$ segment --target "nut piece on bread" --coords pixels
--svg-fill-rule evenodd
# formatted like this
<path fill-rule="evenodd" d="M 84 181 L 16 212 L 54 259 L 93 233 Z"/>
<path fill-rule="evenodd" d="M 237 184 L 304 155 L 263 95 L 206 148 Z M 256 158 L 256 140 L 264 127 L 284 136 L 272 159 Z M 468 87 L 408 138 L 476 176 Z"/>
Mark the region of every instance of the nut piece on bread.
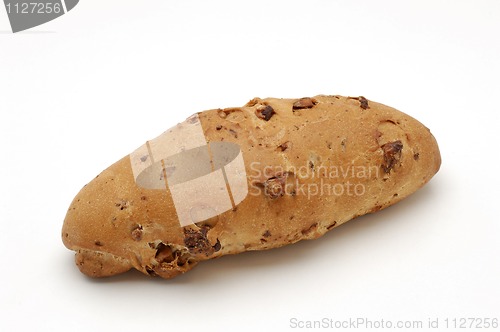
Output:
<path fill-rule="evenodd" d="M 67 213 L 62 230 L 62 238 L 66 247 L 76 252 L 76 264 L 83 273 L 92 277 L 104 277 L 119 274 L 134 268 L 147 275 L 171 278 L 190 270 L 199 262 L 229 254 L 275 248 L 306 239 L 316 239 L 332 229 L 358 216 L 378 211 L 400 201 L 427 183 L 439 169 L 441 160 L 437 143 L 429 129 L 413 118 L 393 108 L 360 97 L 320 96 L 293 99 L 255 98 L 242 107 L 210 110 L 198 113 L 146 143 L 105 170 L 83 188 L 74 199 Z"/>

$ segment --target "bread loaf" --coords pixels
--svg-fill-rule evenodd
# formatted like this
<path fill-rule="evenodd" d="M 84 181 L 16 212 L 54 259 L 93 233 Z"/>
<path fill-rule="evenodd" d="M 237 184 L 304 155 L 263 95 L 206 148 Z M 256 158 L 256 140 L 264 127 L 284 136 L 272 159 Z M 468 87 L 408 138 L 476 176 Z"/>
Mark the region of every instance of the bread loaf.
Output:
<path fill-rule="evenodd" d="M 306 239 L 316 239 L 330 230 L 358 216 L 386 208 L 411 194 L 428 182 L 439 169 L 441 161 L 438 146 L 429 129 L 413 118 L 390 107 L 360 97 L 320 96 L 311 98 L 289 99 L 253 99 L 242 107 L 210 110 L 198 113 L 154 139 L 149 141 L 102 172 L 79 192 L 69 207 L 62 231 L 62 238 L 66 247 L 76 252 L 76 264 L 84 274 L 94 277 L 112 276 L 134 268 L 148 275 L 169 278 L 188 271 L 200 262 L 225 255 L 249 251 L 275 248 Z"/>

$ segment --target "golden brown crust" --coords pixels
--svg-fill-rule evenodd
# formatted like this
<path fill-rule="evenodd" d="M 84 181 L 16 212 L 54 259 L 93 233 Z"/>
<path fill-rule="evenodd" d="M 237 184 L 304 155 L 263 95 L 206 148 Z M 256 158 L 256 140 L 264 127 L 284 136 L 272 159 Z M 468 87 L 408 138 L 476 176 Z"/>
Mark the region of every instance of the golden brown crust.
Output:
<path fill-rule="evenodd" d="M 430 131 L 415 119 L 390 107 L 370 101 L 363 97 L 317 96 L 311 98 L 287 99 L 253 99 L 241 108 L 218 109 L 197 113 L 207 142 L 232 142 L 238 144 L 243 154 L 249 190 L 247 197 L 235 208 L 203 222 L 181 228 L 169 189 L 161 190 L 140 188 L 135 182 L 128 156 L 108 168 L 80 191 L 69 208 L 62 231 L 63 243 L 70 249 L 77 251 L 77 262 L 82 272 L 90 276 L 107 276 L 124 272 L 132 267 L 146 274 L 170 278 L 189 270 L 201 261 L 228 254 L 274 248 L 306 239 L 315 239 L 331 229 L 357 216 L 377 211 L 395 203 L 419 189 L 438 171 L 441 161 L 437 144 Z"/>

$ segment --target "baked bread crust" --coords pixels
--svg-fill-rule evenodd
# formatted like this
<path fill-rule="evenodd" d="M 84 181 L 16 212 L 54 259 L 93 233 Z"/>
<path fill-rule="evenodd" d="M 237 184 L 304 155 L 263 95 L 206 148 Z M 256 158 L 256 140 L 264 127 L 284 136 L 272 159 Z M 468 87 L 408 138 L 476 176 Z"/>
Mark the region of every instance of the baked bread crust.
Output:
<path fill-rule="evenodd" d="M 428 182 L 439 169 L 441 160 L 436 140 L 426 127 L 411 117 L 390 107 L 358 97 L 327 96 L 322 95 L 311 98 L 291 99 L 255 98 L 242 107 L 210 110 L 199 113 L 195 121 L 199 121 L 207 142 L 231 142 L 239 145 L 244 161 L 248 191 L 245 199 L 231 209 L 209 219 L 182 227 L 168 185 L 164 190 L 147 189 L 137 185 L 130 156 L 126 156 L 105 170 L 79 192 L 71 204 L 63 225 L 62 238 L 66 247 L 76 252 L 76 263 L 83 273 L 92 277 L 103 277 L 118 274 L 134 268 L 148 275 L 169 278 L 188 271 L 199 262 L 229 254 L 275 248 L 305 239 L 315 239 L 345 222 L 363 214 L 375 212 L 391 205 L 410 195 Z"/>

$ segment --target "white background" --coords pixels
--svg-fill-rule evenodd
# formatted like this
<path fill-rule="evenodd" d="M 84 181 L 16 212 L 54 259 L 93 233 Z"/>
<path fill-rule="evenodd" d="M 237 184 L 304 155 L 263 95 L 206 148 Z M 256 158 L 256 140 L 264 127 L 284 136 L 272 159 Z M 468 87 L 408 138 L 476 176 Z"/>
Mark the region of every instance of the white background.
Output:
<path fill-rule="evenodd" d="M 360 317 L 377 321 L 420 320 L 437 319 L 443 328 L 445 318 L 500 318 L 500 216 L 498 158 L 500 98 L 500 1 L 492 1 L 198 1 L 154 1 L 82 0 L 72 11 L 58 19 L 22 33 L 12 34 L 4 7 L 0 7 L 0 282 L 0 327 L 2 331 L 32 330 L 55 331 L 293 331 L 289 319 L 316 320 L 327 318 L 342 321 Z M 265 252 L 247 253 L 203 263 L 192 271 L 172 280 L 153 279 L 136 272 L 102 280 L 92 280 L 81 274 L 73 263 L 73 254 L 62 245 L 60 232 L 67 207 L 79 189 L 107 166 L 198 110 L 242 105 L 253 97 L 304 97 L 318 94 L 361 95 L 404 111 L 429 126 L 439 142 L 443 161 L 441 170 L 427 186 L 404 201 L 384 211 L 356 219 L 320 238 Z"/>

